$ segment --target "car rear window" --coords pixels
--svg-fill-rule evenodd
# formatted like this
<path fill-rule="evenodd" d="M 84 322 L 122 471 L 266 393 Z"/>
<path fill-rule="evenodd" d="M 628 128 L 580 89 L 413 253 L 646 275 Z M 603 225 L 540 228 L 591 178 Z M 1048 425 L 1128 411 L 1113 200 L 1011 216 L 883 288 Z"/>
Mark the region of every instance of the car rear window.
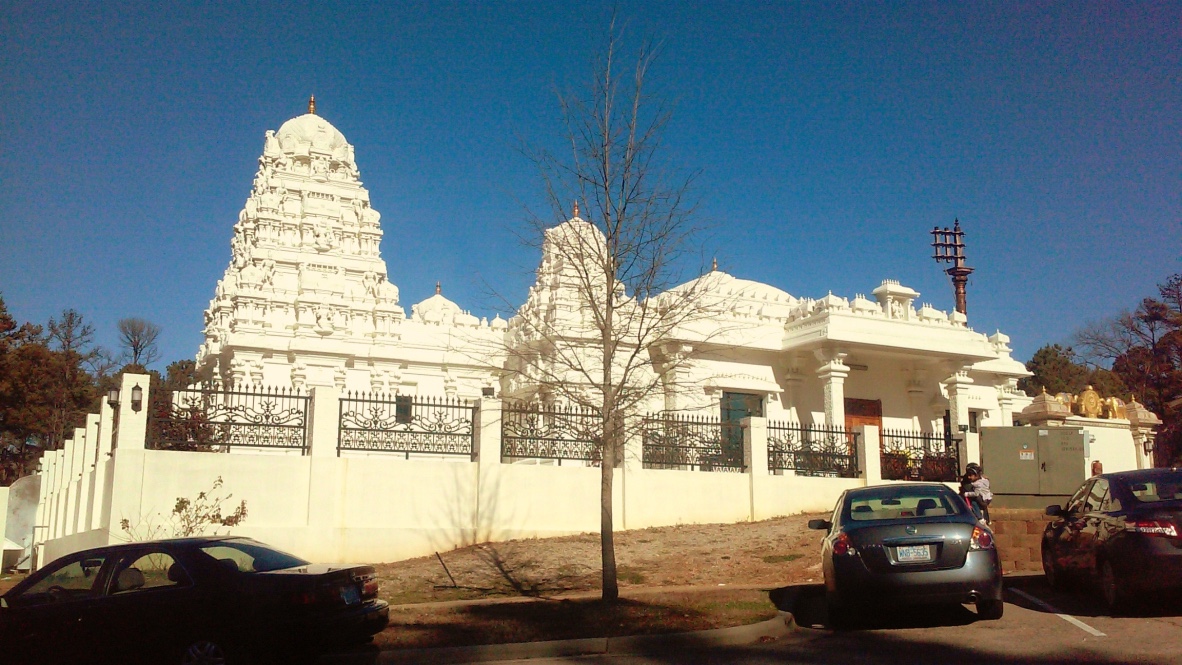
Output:
<path fill-rule="evenodd" d="M 289 568 L 305 565 L 309 562 L 289 554 L 253 542 L 228 540 L 199 547 L 202 552 L 218 561 L 225 567 L 235 569 L 240 572 L 264 572 Z"/>
<path fill-rule="evenodd" d="M 927 488 L 890 488 L 878 493 L 860 493 L 852 495 L 847 500 L 846 515 L 850 521 L 867 521 L 890 520 L 953 515 L 959 515 L 966 509 L 962 501 L 949 491 L 932 490 Z"/>
<path fill-rule="evenodd" d="M 1135 480 L 1126 481 L 1131 494 L 1138 503 L 1156 503 L 1169 501 L 1182 500 L 1182 473 L 1171 470 L 1139 477 Z"/>

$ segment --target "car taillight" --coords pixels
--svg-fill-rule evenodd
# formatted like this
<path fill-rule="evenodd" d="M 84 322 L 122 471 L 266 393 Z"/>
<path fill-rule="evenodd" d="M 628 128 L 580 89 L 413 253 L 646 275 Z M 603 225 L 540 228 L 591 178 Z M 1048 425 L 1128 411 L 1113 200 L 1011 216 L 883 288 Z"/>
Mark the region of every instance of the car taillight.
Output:
<path fill-rule="evenodd" d="M 1174 538 L 1178 538 L 1178 531 L 1176 525 L 1172 522 L 1168 520 L 1134 520 L 1126 524 L 1126 530 L 1139 533 L 1155 536 Z"/>
<path fill-rule="evenodd" d="M 994 548 L 994 543 L 992 535 L 988 530 L 978 526 L 973 529 L 970 541 L 970 550 L 986 550 Z"/>
<path fill-rule="evenodd" d="M 375 578 L 365 581 L 362 587 L 362 597 L 366 599 L 376 597 L 378 594 L 378 584 Z"/>
<path fill-rule="evenodd" d="M 841 532 L 833 543 L 833 554 L 837 556 L 856 554 L 856 550 L 847 534 Z"/>
<path fill-rule="evenodd" d="M 292 595 L 292 603 L 298 605 L 311 605 L 316 603 L 317 599 L 317 595 L 311 591 L 301 591 L 303 592 L 298 592 Z"/>

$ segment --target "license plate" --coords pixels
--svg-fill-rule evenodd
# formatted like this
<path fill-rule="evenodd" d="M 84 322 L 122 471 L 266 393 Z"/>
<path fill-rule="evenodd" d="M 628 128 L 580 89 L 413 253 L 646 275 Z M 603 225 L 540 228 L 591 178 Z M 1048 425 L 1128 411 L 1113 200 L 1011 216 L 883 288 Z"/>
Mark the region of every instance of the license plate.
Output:
<path fill-rule="evenodd" d="M 355 586 L 349 585 L 351 586 L 342 587 L 340 593 L 341 598 L 346 605 L 352 605 L 360 602 L 360 593 Z"/>
<path fill-rule="evenodd" d="M 930 545 L 918 545 L 900 546 L 896 548 L 896 558 L 901 563 L 926 562 L 931 560 Z"/>

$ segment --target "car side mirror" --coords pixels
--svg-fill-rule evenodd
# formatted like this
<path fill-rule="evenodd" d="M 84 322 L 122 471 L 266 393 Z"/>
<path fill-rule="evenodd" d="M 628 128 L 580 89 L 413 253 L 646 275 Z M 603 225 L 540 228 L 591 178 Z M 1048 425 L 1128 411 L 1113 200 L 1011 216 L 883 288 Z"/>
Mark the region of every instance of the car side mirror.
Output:
<path fill-rule="evenodd" d="M 827 531 L 831 529 L 832 525 L 830 521 L 822 519 L 813 519 L 808 522 L 808 528 L 815 530 L 825 530 Z"/>
<path fill-rule="evenodd" d="M 1046 507 L 1045 512 L 1046 516 L 1059 516 L 1065 514 L 1065 512 L 1062 506 L 1055 504 L 1057 505 L 1050 505 Z"/>

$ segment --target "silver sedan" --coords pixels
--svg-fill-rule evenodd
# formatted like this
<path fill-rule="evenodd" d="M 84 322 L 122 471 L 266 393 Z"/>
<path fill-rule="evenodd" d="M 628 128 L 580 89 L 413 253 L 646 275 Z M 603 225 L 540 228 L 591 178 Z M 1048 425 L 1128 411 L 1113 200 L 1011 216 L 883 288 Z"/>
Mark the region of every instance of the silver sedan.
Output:
<path fill-rule="evenodd" d="M 822 560 L 831 625 L 846 623 L 852 614 L 865 607 L 947 603 L 974 603 L 981 619 L 1000 619 L 1003 613 L 1002 572 L 991 530 L 972 513 L 962 498 L 940 483 L 902 483 L 847 490 L 838 500 L 830 520 L 810 520 L 810 528 L 828 531 L 822 543 Z"/>

